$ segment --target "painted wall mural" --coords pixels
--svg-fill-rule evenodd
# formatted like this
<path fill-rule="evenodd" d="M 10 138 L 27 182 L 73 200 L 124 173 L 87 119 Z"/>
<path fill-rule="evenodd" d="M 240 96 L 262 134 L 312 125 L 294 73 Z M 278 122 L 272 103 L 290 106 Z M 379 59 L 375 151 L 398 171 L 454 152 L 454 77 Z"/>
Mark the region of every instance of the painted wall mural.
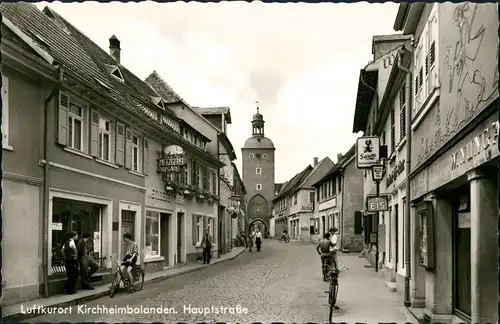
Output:
<path fill-rule="evenodd" d="M 413 170 L 433 154 L 492 102 L 498 95 L 498 86 L 499 76 L 497 67 L 499 46 L 498 35 L 498 21 L 496 4 L 479 4 L 466 2 L 457 4 L 447 3 L 439 5 L 439 23 L 438 56 L 441 89 L 439 102 L 435 106 L 415 132 L 413 144 L 415 148 L 413 156 Z"/>

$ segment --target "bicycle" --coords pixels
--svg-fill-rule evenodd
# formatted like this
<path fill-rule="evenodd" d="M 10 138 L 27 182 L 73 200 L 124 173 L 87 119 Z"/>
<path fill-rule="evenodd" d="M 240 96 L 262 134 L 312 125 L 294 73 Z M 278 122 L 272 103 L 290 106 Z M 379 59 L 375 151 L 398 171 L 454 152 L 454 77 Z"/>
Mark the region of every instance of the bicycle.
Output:
<path fill-rule="evenodd" d="M 109 258 L 116 263 L 117 269 L 115 273 L 114 278 L 110 287 L 109 294 L 112 299 L 116 292 L 119 287 L 122 281 L 125 287 L 133 287 L 135 291 L 139 291 L 143 288 L 144 280 L 145 275 L 143 270 L 137 265 L 133 266 L 131 272 L 133 278 L 133 282 L 129 284 L 129 280 L 127 276 L 125 276 L 121 270 L 121 265 L 115 258 Z M 136 282 L 138 285 L 136 286 Z"/>
<path fill-rule="evenodd" d="M 280 235 L 279 241 L 280 243 L 284 241 L 285 243 L 289 243 L 289 239 L 288 235 L 282 235 L 281 237 Z"/>
<path fill-rule="evenodd" d="M 330 283 L 328 292 L 329 314 L 329 323 L 332 323 L 333 309 L 339 309 L 335 305 L 337 300 L 338 290 L 338 276 L 339 272 L 336 265 L 335 261 L 332 260 L 334 266 L 330 266 L 327 262 L 324 262 L 324 271 L 326 271 L 326 275 L 329 279 Z"/>

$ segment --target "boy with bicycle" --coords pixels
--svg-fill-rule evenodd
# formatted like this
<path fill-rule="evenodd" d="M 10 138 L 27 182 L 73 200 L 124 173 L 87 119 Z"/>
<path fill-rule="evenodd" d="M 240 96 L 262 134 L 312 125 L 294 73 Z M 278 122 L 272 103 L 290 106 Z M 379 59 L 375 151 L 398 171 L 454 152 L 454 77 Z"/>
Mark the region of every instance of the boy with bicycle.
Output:
<path fill-rule="evenodd" d="M 322 271 L 324 276 L 324 280 L 327 281 L 326 275 L 324 272 L 324 265 L 326 261 L 331 267 L 335 267 L 336 269 L 336 265 L 332 257 L 332 253 L 331 249 L 335 248 L 335 244 L 330 240 L 330 232 L 329 234 L 328 232 L 324 234 L 324 238 L 317 243 L 316 250 L 321 258 Z"/>
<path fill-rule="evenodd" d="M 128 287 L 130 292 L 134 291 L 133 283 L 132 268 L 136 265 L 137 261 L 138 251 L 138 247 L 136 242 L 132 241 L 132 235 L 129 233 L 125 233 L 123 236 L 126 246 L 126 254 L 121 265 L 121 269 L 122 273 L 126 275 L 128 279 L 129 287 Z"/>

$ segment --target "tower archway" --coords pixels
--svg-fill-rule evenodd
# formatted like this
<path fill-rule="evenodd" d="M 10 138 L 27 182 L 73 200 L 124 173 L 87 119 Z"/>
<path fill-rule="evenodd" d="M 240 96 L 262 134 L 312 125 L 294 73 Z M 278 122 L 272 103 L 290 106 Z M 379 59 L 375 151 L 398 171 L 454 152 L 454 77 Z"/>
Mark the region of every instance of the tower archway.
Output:
<path fill-rule="evenodd" d="M 269 228 L 269 223 L 271 211 L 267 200 L 264 196 L 260 194 L 255 194 L 249 201 L 247 207 L 247 214 L 249 227 L 248 228 L 249 232 L 251 230 L 251 226 L 255 225 L 259 221 L 265 228 L 260 230 L 266 235 Z"/>

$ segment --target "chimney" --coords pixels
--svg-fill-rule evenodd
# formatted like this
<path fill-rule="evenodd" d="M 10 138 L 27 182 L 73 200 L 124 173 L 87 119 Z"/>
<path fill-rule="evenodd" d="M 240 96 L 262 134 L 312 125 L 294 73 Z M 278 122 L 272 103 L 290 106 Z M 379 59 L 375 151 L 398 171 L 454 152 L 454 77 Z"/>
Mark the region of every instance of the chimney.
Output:
<path fill-rule="evenodd" d="M 110 39 L 109 40 L 109 46 L 110 54 L 114 59 L 117 63 L 120 63 L 120 53 L 121 49 L 120 46 L 120 42 L 115 35 L 112 35 Z"/>
<path fill-rule="evenodd" d="M 339 163 L 343 156 L 343 155 L 339 153 L 338 155 L 337 153 L 337 163 Z"/>
<path fill-rule="evenodd" d="M 316 166 L 318 163 L 318 157 L 314 157 L 313 160 L 313 166 Z"/>

